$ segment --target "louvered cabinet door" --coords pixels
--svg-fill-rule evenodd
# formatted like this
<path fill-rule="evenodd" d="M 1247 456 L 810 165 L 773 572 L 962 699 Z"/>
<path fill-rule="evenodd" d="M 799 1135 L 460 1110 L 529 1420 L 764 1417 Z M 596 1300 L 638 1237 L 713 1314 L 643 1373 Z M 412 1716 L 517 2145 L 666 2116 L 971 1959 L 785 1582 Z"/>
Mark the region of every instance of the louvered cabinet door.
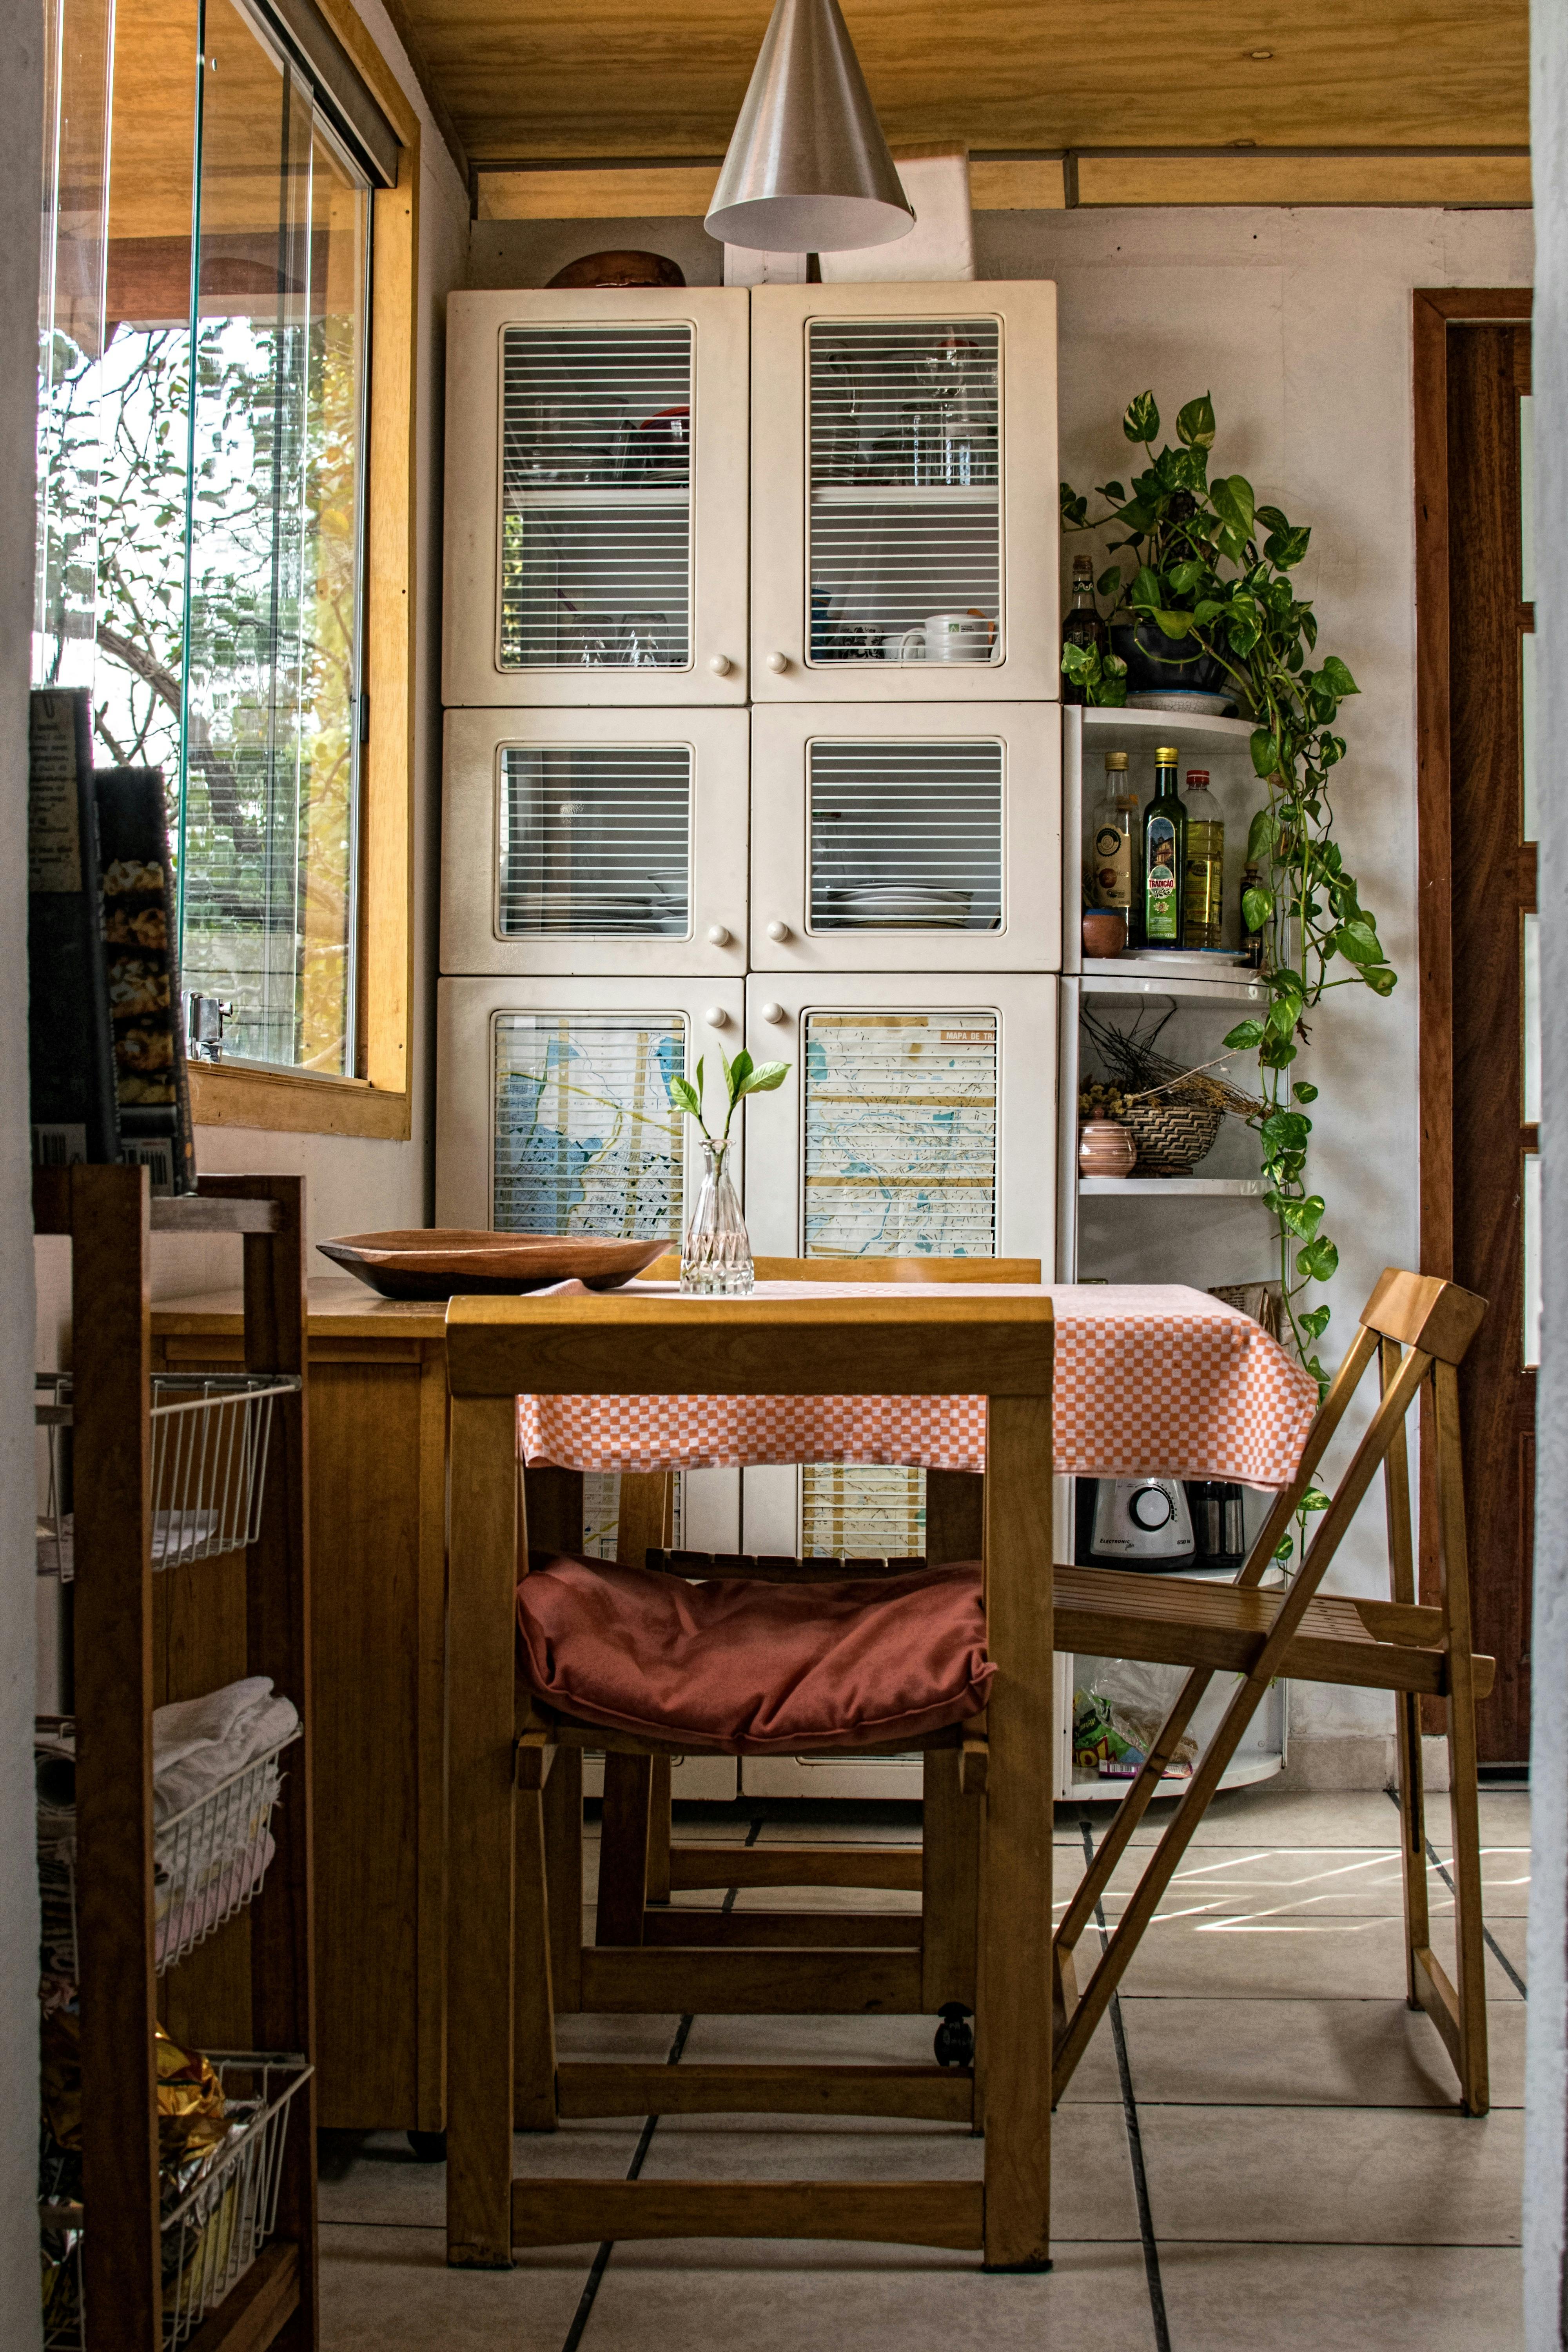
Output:
<path fill-rule="evenodd" d="M 742 289 L 455 293 L 448 300 L 444 699 L 450 706 L 743 703 L 746 698 L 747 295 Z"/>
<path fill-rule="evenodd" d="M 451 711 L 446 719 L 441 934 L 441 968 L 451 974 L 511 973 L 742 976 L 746 961 L 748 722 L 743 710 L 688 709 L 677 711 Z"/>
<path fill-rule="evenodd" d="M 752 965 L 760 971 L 799 973 L 839 970 L 905 971 L 1054 971 L 1061 965 L 1061 761 L 1058 705 L 1039 703 L 1016 706 L 766 706 L 752 712 Z"/>
<path fill-rule="evenodd" d="M 689 1129 L 668 1101 L 668 1079 L 694 1071 L 699 1055 L 716 1062 L 716 1045 L 734 1054 L 742 1034 L 743 992 L 739 982 L 582 979 L 567 981 L 453 978 L 438 986 L 437 1223 L 447 1226 L 662 1240 L 678 1252 L 700 1163 Z"/>
<path fill-rule="evenodd" d="M 752 289 L 752 693 L 757 701 L 1059 699 L 1055 287 L 1047 282 L 767 287 Z"/>

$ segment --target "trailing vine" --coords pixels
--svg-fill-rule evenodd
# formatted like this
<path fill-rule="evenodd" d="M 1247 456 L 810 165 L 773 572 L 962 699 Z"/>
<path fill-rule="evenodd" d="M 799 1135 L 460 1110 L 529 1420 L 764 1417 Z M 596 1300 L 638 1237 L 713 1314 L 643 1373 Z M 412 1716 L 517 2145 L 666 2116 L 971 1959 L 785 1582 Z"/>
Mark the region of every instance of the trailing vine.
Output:
<path fill-rule="evenodd" d="M 1131 402 L 1121 429 L 1146 461 L 1129 487 L 1114 479 L 1095 488 L 1109 511 L 1091 519 L 1086 499 L 1061 484 L 1062 528 L 1070 534 L 1123 527 L 1109 551 L 1119 559 L 1096 582 L 1113 636 L 1194 668 L 1206 656 L 1222 667 L 1241 712 L 1254 721 L 1250 756 L 1268 799 L 1251 822 L 1247 857 L 1261 877 L 1243 897 L 1243 925 L 1264 937 L 1268 1013 L 1230 1030 L 1226 1048 L 1258 1053 L 1265 1109 L 1249 1122 L 1261 1138 L 1266 1205 L 1277 1223 L 1281 1293 L 1294 1346 L 1322 1391 L 1328 1381 L 1317 1349 L 1331 1316 L 1328 1304 L 1306 1305 L 1308 1286 L 1331 1279 L 1340 1255 L 1324 1225 L 1326 1204 L 1308 1172 L 1316 1087 L 1288 1075 L 1310 1034 L 1307 1017 L 1331 988 L 1357 985 L 1386 997 L 1397 980 L 1335 837 L 1330 780 L 1347 750 L 1334 725 L 1343 700 L 1359 690 L 1345 663 L 1333 654 L 1316 658 L 1318 621 L 1289 577 L 1306 555 L 1311 532 L 1272 505 L 1256 506 L 1252 485 L 1240 475 L 1208 477 L 1216 421 L 1209 395 L 1187 402 L 1176 419 L 1177 446 L 1153 450 L 1161 422 L 1152 392 Z M 1066 645 L 1061 667 L 1095 705 L 1124 705 L 1128 663 L 1121 654 Z"/>

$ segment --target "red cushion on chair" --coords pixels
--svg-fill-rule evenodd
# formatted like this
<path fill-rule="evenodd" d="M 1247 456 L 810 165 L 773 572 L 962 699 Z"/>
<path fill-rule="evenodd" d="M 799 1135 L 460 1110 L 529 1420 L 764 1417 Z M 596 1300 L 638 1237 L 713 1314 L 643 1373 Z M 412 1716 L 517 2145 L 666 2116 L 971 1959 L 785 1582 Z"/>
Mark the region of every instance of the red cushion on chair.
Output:
<path fill-rule="evenodd" d="M 979 1567 L 972 1562 L 894 1579 L 816 1585 L 729 1580 L 698 1583 L 616 1564 L 557 1556 L 521 1582 L 518 1598 L 523 1677 L 544 1702 L 584 1720 L 681 1745 L 738 1754 L 766 1754 L 873 1745 L 936 1730 L 979 1712 L 995 1668 L 985 1661 Z"/>

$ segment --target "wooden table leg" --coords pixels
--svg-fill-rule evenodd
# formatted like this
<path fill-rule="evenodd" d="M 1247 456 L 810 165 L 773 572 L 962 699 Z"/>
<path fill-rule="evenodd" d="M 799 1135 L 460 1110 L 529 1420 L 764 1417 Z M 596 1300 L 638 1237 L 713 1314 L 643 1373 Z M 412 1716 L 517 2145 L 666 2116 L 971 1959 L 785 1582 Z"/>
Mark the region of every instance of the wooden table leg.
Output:
<path fill-rule="evenodd" d="M 989 1653 L 998 1666 L 987 1699 L 989 1760 L 982 1933 L 984 1940 L 982 2032 L 989 2053 L 984 2076 L 984 2258 L 987 2268 L 1037 2269 L 1048 2266 L 1052 2055 L 1053 1597 L 1050 1399 L 992 1398 L 989 1407 L 985 1488 L 985 1577 Z"/>
<path fill-rule="evenodd" d="M 447 2261 L 458 2267 L 511 2267 L 510 2189 L 513 2084 L 514 1720 L 519 1480 L 517 1476 L 514 1399 L 457 1397 L 451 1403 L 451 1526 L 448 1633 L 449 1717 L 447 1876 L 448 2116 Z"/>

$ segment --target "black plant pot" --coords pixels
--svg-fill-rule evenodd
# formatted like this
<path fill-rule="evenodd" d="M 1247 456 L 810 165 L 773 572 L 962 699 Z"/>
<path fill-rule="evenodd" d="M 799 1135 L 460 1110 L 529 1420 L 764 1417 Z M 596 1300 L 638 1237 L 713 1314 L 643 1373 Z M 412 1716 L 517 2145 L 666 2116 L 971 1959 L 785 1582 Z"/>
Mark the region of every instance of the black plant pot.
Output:
<path fill-rule="evenodd" d="M 1142 618 L 1134 625 L 1120 618 L 1110 625 L 1111 650 L 1127 663 L 1127 688 L 1130 693 L 1163 692 L 1204 692 L 1235 697 L 1235 683 L 1221 663 L 1211 655 L 1198 650 L 1195 640 L 1168 640 L 1153 621 Z"/>

